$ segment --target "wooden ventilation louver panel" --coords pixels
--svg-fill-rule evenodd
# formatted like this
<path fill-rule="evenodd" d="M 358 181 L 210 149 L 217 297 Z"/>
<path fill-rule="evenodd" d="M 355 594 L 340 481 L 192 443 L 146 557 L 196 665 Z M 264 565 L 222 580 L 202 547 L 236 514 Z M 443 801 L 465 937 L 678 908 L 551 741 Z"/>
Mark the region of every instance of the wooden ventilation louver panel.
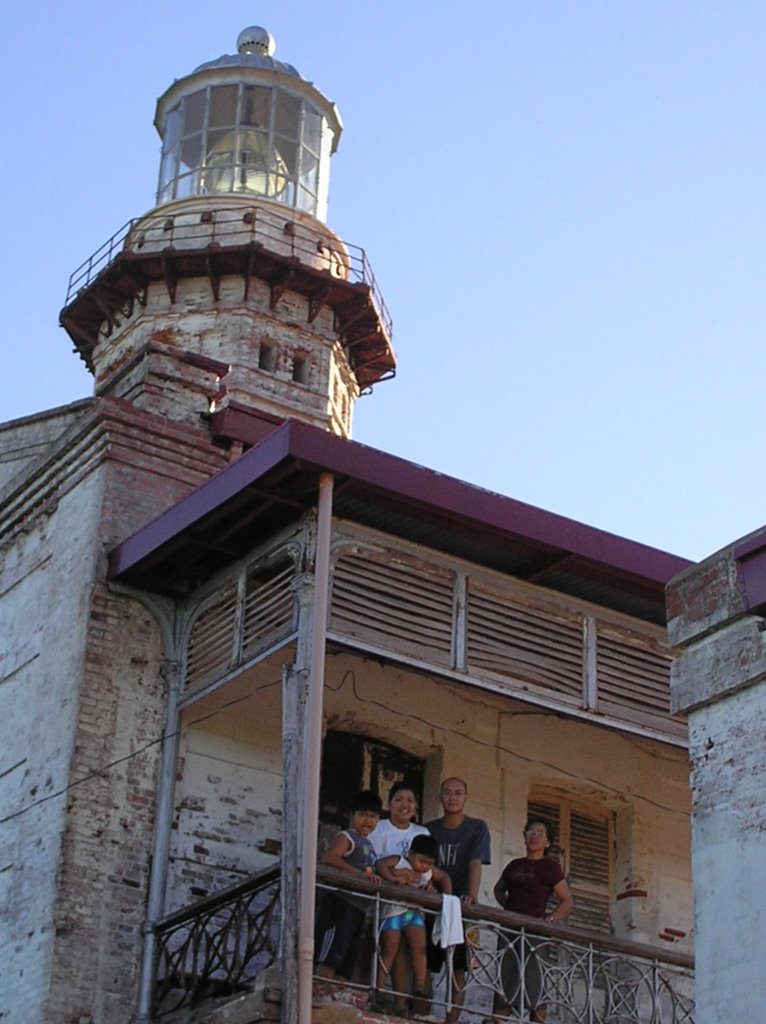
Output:
<path fill-rule="evenodd" d="M 204 610 L 196 620 L 192 629 L 189 642 L 185 686 L 192 686 L 215 678 L 225 673 L 230 665 L 233 653 L 236 612 L 236 590 L 232 588 L 221 596 L 217 602 Z"/>
<path fill-rule="evenodd" d="M 613 714 L 645 725 L 660 718 L 666 724 L 673 721 L 670 711 L 670 692 L 669 681 L 671 661 L 671 654 L 653 648 L 647 643 L 642 644 L 600 629 L 597 644 L 598 711 L 605 714 Z M 681 719 L 675 719 L 678 728 L 684 730 L 685 726 Z"/>
<path fill-rule="evenodd" d="M 286 560 L 277 564 L 255 568 L 247 574 L 243 619 L 243 658 L 247 659 L 260 649 L 292 632 L 296 625 L 296 600 L 291 585 L 295 570 L 292 561 Z"/>
<path fill-rule="evenodd" d="M 576 904 L 567 922 L 572 926 L 605 933 L 610 933 L 610 869 L 609 828 L 607 820 L 591 818 L 572 809 L 570 816 L 569 861 L 569 881 L 576 898 Z"/>
<path fill-rule="evenodd" d="M 453 602 L 453 574 L 392 551 L 384 552 L 357 552 L 342 554 L 334 568 L 332 589 L 331 630 L 389 650 L 438 665 L 451 665 Z"/>
<path fill-rule="evenodd" d="M 554 692 L 569 702 L 578 704 L 582 703 L 583 657 L 582 621 L 578 615 L 566 618 L 548 611 L 520 605 L 472 584 L 469 592 L 467 623 L 467 663 L 469 670 L 480 675 L 490 673 L 547 692 Z"/>

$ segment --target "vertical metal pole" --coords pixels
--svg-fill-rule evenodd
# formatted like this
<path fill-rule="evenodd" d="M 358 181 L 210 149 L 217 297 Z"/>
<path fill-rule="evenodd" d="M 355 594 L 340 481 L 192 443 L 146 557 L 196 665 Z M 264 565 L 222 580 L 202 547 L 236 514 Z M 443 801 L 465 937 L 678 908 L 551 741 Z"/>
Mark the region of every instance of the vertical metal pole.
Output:
<path fill-rule="evenodd" d="M 298 907 L 298 866 L 300 805 L 297 799 L 290 799 L 289 794 L 296 794 L 300 791 L 302 695 L 305 674 L 291 665 L 284 665 L 282 678 L 282 751 L 283 773 L 283 828 L 280 894 L 281 924 L 280 935 L 280 961 L 282 1004 L 282 1019 L 287 1022 L 297 1019 L 297 991 Z"/>
<path fill-rule="evenodd" d="M 318 815 L 323 717 L 323 697 L 327 619 L 329 598 L 330 547 L 332 515 L 333 475 L 322 472 L 319 481 L 315 567 L 315 581 L 306 718 L 307 723 L 305 739 L 303 791 L 305 802 L 301 865 L 300 906 L 298 955 L 298 1024 L 311 1024 L 311 1008 L 314 941 L 315 885 L 316 880 Z M 294 1023 L 283 1017 L 284 1024 Z"/>
<path fill-rule="evenodd" d="M 152 1006 L 156 952 L 156 937 L 154 933 L 154 925 L 161 917 L 164 911 L 174 800 L 180 729 L 180 718 L 178 709 L 181 681 L 180 662 L 174 660 L 165 662 L 167 697 L 166 722 L 162 743 L 156 814 L 147 906 L 147 914 L 144 926 L 144 942 L 137 1015 L 137 1021 L 150 1021 L 152 1017 Z"/>

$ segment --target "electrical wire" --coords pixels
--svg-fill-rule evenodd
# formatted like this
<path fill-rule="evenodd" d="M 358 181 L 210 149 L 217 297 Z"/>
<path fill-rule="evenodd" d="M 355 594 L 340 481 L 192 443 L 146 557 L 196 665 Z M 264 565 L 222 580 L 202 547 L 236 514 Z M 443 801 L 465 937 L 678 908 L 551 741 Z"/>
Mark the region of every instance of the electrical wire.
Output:
<path fill-rule="evenodd" d="M 1 818 L 0 825 L 4 824 L 27 813 L 37 807 L 51 800 L 64 795 L 74 789 L 96 778 L 103 778 L 114 768 L 139 756 L 148 750 L 162 743 L 164 739 L 169 739 L 182 734 L 191 727 L 211 719 L 230 707 L 247 701 L 263 690 L 280 684 L 282 678 L 260 685 L 241 697 L 233 698 L 211 712 L 198 718 L 183 724 L 177 730 L 163 734 L 125 755 L 116 759 L 59 789 Z"/>

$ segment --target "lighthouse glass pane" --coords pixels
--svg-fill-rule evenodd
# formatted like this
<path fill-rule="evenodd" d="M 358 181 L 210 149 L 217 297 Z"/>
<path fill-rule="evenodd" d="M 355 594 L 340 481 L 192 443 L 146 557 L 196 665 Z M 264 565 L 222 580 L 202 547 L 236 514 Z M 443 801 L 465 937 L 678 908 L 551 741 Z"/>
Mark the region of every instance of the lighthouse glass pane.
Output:
<path fill-rule="evenodd" d="M 176 187 L 176 198 L 184 198 L 199 194 L 200 190 L 199 185 L 199 171 L 196 170 L 192 173 L 179 178 Z"/>
<path fill-rule="evenodd" d="M 183 133 L 188 134 L 201 130 L 204 122 L 205 104 L 205 90 L 201 90 L 186 97 L 184 103 L 183 122 L 184 120 Z"/>
<path fill-rule="evenodd" d="M 164 190 L 165 186 L 173 180 L 178 173 L 177 166 L 179 152 L 177 146 L 170 151 L 165 153 L 162 159 L 160 178 L 160 188 Z"/>
<path fill-rule="evenodd" d="M 176 143 L 180 137 L 182 122 L 180 104 L 177 104 L 173 109 L 168 112 L 165 121 L 163 137 L 163 147 L 166 152 L 170 150 Z"/>
<path fill-rule="evenodd" d="M 182 174 L 191 170 L 199 168 L 202 162 L 202 134 L 198 133 L 183 140 L 180 145 L 180 160 L 179 173 Z"/>
<path fill-rule="evenodd" d="M 270 197 L 275 199 L 280 202 L 290 206 L 295 206 L 295 186 L 293 182 L 289 181 L 282 177 L 274 175 L 270 179 Z"/>
<path fill-rule="evenodd" d="M 234 154 L 235 132 L 231 129 L 207 131 L 207 151 L 205 165 L 205 175 L 204 179 L 205 191 L 228 192 L 234 190 Z"/>
<path fill-rule="evenodd" d="M 294 97 L 282 92 L 277 92 L 275 117 L 274 126 L 276 131 L 297 140 L 300 120 L 300 101 Z"/>
<path fill-rule="evenodd" d="M 301 154 L 301 165 L 300 184 L 311 192 L 316 193 L 317 187 L 318 160 L 312 153 L 304 148 Z"/>
<path fill-rule="evenodd" d="M 303 188 L 298 188 L 298 207 L 302 210 L 312 215 L 316 215 L 317 205 L 316 196 L 308 192 Z"/>
<path fill-rule="evenodd" d="M 234 191 L 246 191 L 264 195 L 268 194 L 268 173 L 269 169 L 268 152 L 268 135 L 264 132 L 240 129 L 239 133 L 236 170 L 234 187 Z"/>
<path fill-rule="evenodd" d="M 311 150 L 314 154 L 318 155 L 320 151 L 321 133 L 321 117 L 309 108 L 304 108 L 304 118 L 302 138 L 303 144 Z"/>
<path fill-rule="evenodd" d="M 259 127 L 268 130 L 270 125 L 272 90 L 268 88 L 246 86 L 243 91 L 242 111 L 240 118 L 240 123 L 247 126 Z"/>
<path fill-rule="evenodd" d="M 279 164 L 279 169 L 290 177 L 295 178 L 297 174 L 297 160 L 298 148 L 297 143 L 282 138 L 276 137 L 274 142 L 275 154 L 275 161 Z"/>
<path fill-rule="evenodd" d="M 289 196 L 293 192 L 287 193 L 288 186 L 293 185 L 294 171 L 291 175 L 290 169 L 281 151 L 281 141 L 279 148 L 275 142 L 273 149 L 271 162 L 267 195 L 284 203 L 291 203 Z M 294 153 L 292 157 L 294 163 L 295 158 Z M 288 159 L 291 154 L 287 153 Z"/>
<path fill-rule="evenodd" d="M 237 95 L 238 87 L 234 85 L 212 87 L 210 91 L 210 101 L 208 121 L 208 127 L 232 126 L 236 123 L 237 103 Z"/>

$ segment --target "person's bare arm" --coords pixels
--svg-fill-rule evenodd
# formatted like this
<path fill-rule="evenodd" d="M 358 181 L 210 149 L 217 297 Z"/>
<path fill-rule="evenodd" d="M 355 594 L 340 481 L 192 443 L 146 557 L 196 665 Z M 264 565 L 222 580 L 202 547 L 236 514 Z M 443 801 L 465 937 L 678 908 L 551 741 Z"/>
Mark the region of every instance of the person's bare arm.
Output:
<path fill-rule="evenodd" d="M 559 901 L 558 907 L 545 919 L 550 923 L 558 923 L 567 915 L 574 905 L 574 901 L 570 889 L 566 880 L 562 880 L 555 886 L 553 891 Z"/>
<path fill-rule="evenodd" d="M 461 898 L 463 903 L 470 904 L 477 902 L 481 879 L 482 864 L 480 859 L 474 859 L 469 862 L 468 877 L 468 892 Z"/>
<path fill-rule="evenodd" d="M 381 877 L 385 880 L 394 884 L 403 885 L 413 884 L 419 877 L 416 872 L 405 869 L 396 869 L 395 866 L 400 858 L 396 854 L 378 859 L 376 863 L 376 869 Z"/>
<path fill-rule="evenodd" d="M 494 896 L 499 905 L 503 908 L 505 907 L 508 891 L 503 875 L 501 876 L 495 884 L 493 891 Z"/>
<path fill-rule="evenodd" d="M 352 849 L 352 842 L 344 833 L 339 833 L 322 856 L 322 864 L 364 877 L 373 882 L 379 881 L 372 870 L 366 871 L 349 864 L 345 857 Z"/>
<path fill-rule="evenodd" d="M 328 866 L 342 870 L 355 873 L 361 873 L 358 869 L 349 864 L 344 858 L 352 850 L 352 844 L 349 837 L 340 832 L 334 839 L 322 857 L 322 863 Z"/>
<path fill-rule="evenodd" d="M 432 884 L 443 893 L 448 894 L 452 894 L 452 886 L 450 877 L 442 870 L 434 866 L 432 869 Z"/>

